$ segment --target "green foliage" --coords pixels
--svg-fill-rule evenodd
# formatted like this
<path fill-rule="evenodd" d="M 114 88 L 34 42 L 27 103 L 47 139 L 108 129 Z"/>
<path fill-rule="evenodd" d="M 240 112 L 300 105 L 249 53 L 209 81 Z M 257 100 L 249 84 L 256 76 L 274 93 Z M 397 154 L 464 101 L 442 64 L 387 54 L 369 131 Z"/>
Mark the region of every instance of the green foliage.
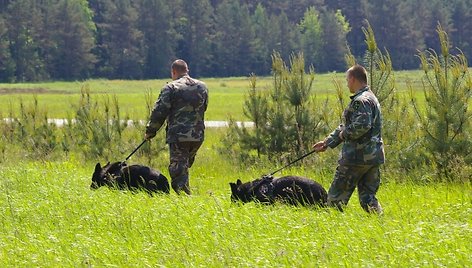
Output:
<path fill-rule="evenodd" d="M 392 0 L 388 1 L 376 0 L 368 0 L 368 14 L 366 18 L 375 29 L 379 29 L 378 33 L 378 42 L 380 48 L 387 48 L 394 60 L 393 65 L 395 69 L 417 68 L 417 64 L 412 56 L 418 48 L 423 47 L 423 41 L 420 36 L 421 28 L 415 23 L 417 10 L 412 8 L 415 1 Z M 429 7 L 432 4 L 428 3 Z M 431 6 L 426 9 L 429 10 Z"/>
<path fill-rule="evenodd" d="M 249 68 L 251 65 L 251 61 L 253 54 L 252 48 L 250 44 L 254 37 L 254 32 L 250 22 L 250 14 L 246 5 L 238 2 L 239 1 L 224 0 L 215 10 L 215 25 L 217 33 L 215 37 L 216 44 L 215 47 L 219 57 L 217 57 L 219 62 L 231 62 L 231 64 L 222 64 L 215 70 L 214 74 L 221 76 L 225 74 L 238 73 L 248 74 L 252 72 Z"/>
<path fill-rule="evenodd" d="M 258 156 L 260 156 L 261 152 L 265 151 L 264 146 L 266 142 L 266 137 L 264 137 L 264 130 L 268 122 L 268 110 L 269 112 L 268 102 L 267 98 L 260 91 L 256 91 L 256 76 L 251 74 L 250 81 L 250 88 L 247 99 L 245 100 L 244 107 L 244 114 L 250 121 L 254 122 L 255 133 L 252 140 L 249 135 L 243 135 L 249 138 L 249 141 L 242 143 L 246 145 L 244 149 L 256 149 Z"/>
<path fill-rule="evenodd" d="M 40 9 L 35 1 L 19 0 L 11 3 L 8 7 L 5 18 L 8 31 L 9 46 L 11 58 L 15 64 L 14 81 L 34 81 L 47 79 L 48 75 L 46 71 L 45 59 L 41 53 L 41 48 L 45 46 L 46 40 L 41 39 L 41 32 L 43 23 L 40 16 Z"/>
<path fill-rule="evenodd" d="M 9 44 L 8 40 L 6 24 L 4 19 L 0 13 L 0 81 L 4 81 L 11 82 L 14 78 L 15 62 L 12 60 L 9 48 Z"/>
<path fill-rule="evenodd" d="M 252 129 L 244 126 L 239 128 L 233 124 L 229 131 L 231 136 L 236 138 L 240 144 L 241 154 L 246 154 L 252 150 L 257 151 L 257 156 L 266 155 L 271 159 L 276 160 L 280 156 L 292 153 L 297 156 L 304 154 L 310 147 L 312 142 L 318 134 L 318 129 L 321 124 L 321 112 L 313 114 L 315 100 L 311 92 L 314 80 L 314 72 L 311 66 L 309 73 L 305 72 L 305 62 L 302 54 L 292 55 L 290 59 L 290 63 L 288 67 L 277 52 L 272 56 L 273 66 L 273 84 L 271 89 L 267 92 L 256 89 L 256 76 L 250 76 L 250 88 L 244 104 L 244 112 L 248 119 L 255 123 Z M 288 159 L 289 155 L 284 157 Z"/>
<path fill-rule="evenodd" d="M 437 42 L 434 30 L 438 21 L 450 32 L 452 40 L 470 57 L 472 40 L 470 22 L 472 18 L 472 10 L 468 0 L 452 0 L 445 3 L 441 0 L 391 1 L 367 0 L 344 1 L 300 0 L 295 6 L 292 0 L 267 1 L 263 0 L 248 1 L 244 0 L 196 0 L 191 2 L 179 0 L 75 0 L 33 1 L 20 0 L 16 1 L 0 1 L 0 15 L 6 23 L 0 22 L 0 81 L 38 81 L 50 79 L 73 80 L 94 77 L 129 79 L 168 77 L 170 63 L 177 57 L 187 60 L 195 77 L 213 77 L 246 76 L 253 72 L 259 76 L 270 75 L 271 69 L 270 53 L 278 52 L 286 62 L 292 53 L 303 52 L 308 65 L 313 65 L 318 73 L 330 71 L 344 71 L 343 57 L 348 43 L 355 58 L 362 58 L 366 49 L 363 40 L 362 27 L 366 27 L 364 21 L 368 19 L 378 31 L 379 47 L 388 49 L 395 69 L 413 69 L 419 67 L 413 56 L 417 48 L 434 47 Z"/>
<path fill-rule="evenodd" d="M 6 118 L 0 123 L 0 134 L 2 138 L 0 145 L 0 156 L 8 152 L 11 156 L 20 154 L 30 159 L 43 160 L 56 159 L 66 155 L 79 155 L 86 159 L 98 159 L 103 158 L 109 161 L 122 161 L 142 140 L 144 136 L 144 123 L 139 120 L 130 120 L 129 116 L 123 114 L 120 110 L 120 104 L 116 96 L 103 95 L 98 100 L 99 95 L 91 95 L 89 86 L 85 84 L 82 88 L 80 99 L 69 108 L 67 119 L 61 119 L 54 121 L 48 117 L 48 112 L 39 102 L 38 97 L 35 96 L 32 103 L 27 103 L 20 100 L 17 114 L 12 104 Z M 160 161 L 158 157 L 165 148 L 165 133 L 160 132 L 154 140 L 146 144 L 135 156 L 141 156 L 145 155 L 147 163 L 153 163 Z M 153 102 L 152 95 L 147 94 L 148 102 Z M 148 103 L 148 110 L 152 104 Z M 6 143 L 12 145 L 7 148 Z"/>
<path fill-rule="evenodd" d="M 107 0 L 103 2 L 105 7 L 102 11 L 103 22 L 97 24 L 97 29 L 100 35 L 98 47 L 100 48 L 98 58 L 98 71 L 103 75 L 110 77 L 119 77 L 129 79 L 136 78 L 141 78 L 143 74 L 143 32 L 137 27 L 138 23 L 139 15 L 133 0 L 123 0 L 113 1 Z"/>
<path fill-rule="evenodd" d="M 178 44 L 174 50 L 162 55 L 169 61 L 169 55 L 175 54 L 177 57 L 185 59 L 190 65 L 191 69 L 191 73 L 195 76 L 199 76 L 204 73 L 208 74 L 211 73 L 214 66 L 213 60 L 214 56 L 211 52 L 215 43 L 214 39 L 216 35 L 214 21 L 215 11 L 209 0 L 194 0 L 191 5 L 185 1 L 181 1 L 171 16 L 180 18 L 173 22 L 171 18 L 168 19 L 171 24 L 170 27 L 176 28 L 176 33 L 179 35 L 178 42 L 172 37 L 168 41 L 172 44 Z M 164 28 L 161 32 L 173 32 Z M 167 1 L 162 1 L 164 5 L 168 5 Z M 156 51 L 156 54 L 164 54 L 160 51 Z M 168 66 L 164 64 L 166 71 L 168 71 Z M 158 35 L 158 42 L 160 41 L 161 35 Z M 160 17 L 159 21 L 164 21 Z M 155 28 L 150 29 L 155 31 Z"/>
<path fill-rule="evenodd" d="M 143 56 L 144 74 L 144 78 L 159 77 L 163 77 L 169 74 L 169 69 L 168 62 L 171 55 L 177 54 L 175 51 L 178 43 L 183 37 L 175 30 L 180 28 L 181 21 L 189 22 L 184 14 L 177 13 L 178 20 L 172 20 L 172 5 L 166 5 L 166 1 L 160 0 L 140 0 L 137 9 L 139 13 L 138 21 L 138 25 L 143 34 L 143 46 L 144 52 Z M 100 52 L 103 59 L 106 59 L 107 52 L 102 50 Z M 104 26 L 103 33 L 108 29 Z M 196 66 L 192 66 L 192 70 Z"/>
<path fill-rule="evenodd" d="M 43 48 L 46 52 L 46 61 L 48 72 L 53 78 L 60 79 L 74 79 L 88 77 L 96 57 L 92 54 L 92 50 L 95 45 L 95 39 L 96 29 L 91 16 L 91 11 L 88 7 L 87 2 L 83 0 L 79 1 L 73 1 L 59 0 L 52 5 L 44 12 L 48 19 L 44 23 L 44 27 L 48 29 L 56 29 L 52 32 L 47 30 L 47 43 Z"/>
<path fill-rule="evenodd" d="M 11 122 L 12 135 L 13 141 L 19 143 L 25 151 L 29 154 L 28 156 L 34 159 L 35 158 L 45 159 L 55 150 L 58 144 L 58 140 L 56 126 L 48 122 L 48 118 L 47 111 L 40 108 L 37 97 L 36 95 L 32 106 L 26 106 L 20 101 L 20 117 Z"/>
<path fill-rule="evenodd" d="M 313 62 L 314 65 L 318 72 L 333 71 L 344 70 L 344 56 L 347 52 L 347 36 L 350 32 L 351 28 L 345 17 L 340 10 L 333 12 L 324 10 L 321 14 L 320 17 L 322 28 L 322 46 L 320 50 L 321 55 L 319 63 Z"/>
<path fill-rule="evenodd" d="M 437 30 L 441 47 L 440 55 L 433 50 L 418 52 L 424 74 L 423 87 L 426 103 L 426 112 L 420 109 L 416 100 L 412 97 L 412 102 L 421 124 L 428 148 L 437 167 L 438 174 L 441 178 L 449 180 L 457 179 L 452 171 L 455 162 L 471 163 L 472 144 L 470 133 L 470 121 L 472 114 L 468 108 L 472 95 L 472 79 L 468 69 L 467 59 L 461 51 L 456 55 L 451 54 L 449 38 L 447 34 L 439 24 Z"/>
<path fill-rule="evenodd" d="M 377 46 L 373 29 L 368 22 L 367 24 L 367 28 L 362 28 L 365 36 L 365 42 L 367 45 L 367 49 L 365 59 L 367 69 L 369 77 L 369 85 L 381 104 L 385 104 L 389 101 L 392 101 L 393 94 L 395 89 L 395 81 L 393 73 L 392 61 L 387 50 L 384 55 Z"/>
<path fill-rule="evenodd" d="M 304 15 L 299 24 L 301 35 L 301 47 L 303 52 L 305 56 L 306 61 L 318 64 L 321 60 L 321 56 L 322 52 L 321 49 L 323 45 L 324 40 L 322 38 L 323 29 L 320 20 L 320 13 L 313 7 L 309 7 L 306 11 Z"/>
<path fill-rule="evenodd" d="M 271 68 L 271 63 L 270 56 L 275 46 L 275 40 L 273 40 L 273 36 L 271 34 L 271 25 L 273 21 L 269 16 L 266 10 L 262 4 L 258 4 L 251 18 L 251 22 L 254 28 L 254 38 L 251 43 L 254 51 L 254 57 L 252 60 L 251 69 L 253 73 L 260 75 L 267 73 Z"/>

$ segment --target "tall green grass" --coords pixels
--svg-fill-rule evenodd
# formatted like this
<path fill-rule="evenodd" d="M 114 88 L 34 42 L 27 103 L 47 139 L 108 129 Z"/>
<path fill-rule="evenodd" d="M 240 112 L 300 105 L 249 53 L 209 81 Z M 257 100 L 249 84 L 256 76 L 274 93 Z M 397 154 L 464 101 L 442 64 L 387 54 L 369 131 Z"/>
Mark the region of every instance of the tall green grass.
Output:
<path fill-rule="evenodd" d="M 222 160 L 206 161 L 199 160 L 192 172 L 191 184 L 197 189 L 192 197 L 174 195 L 150 197 L 143 193 L 135 194 L 102 188 L 94 191 L 89 189 L 92 165 L 71 159 L 63 162 L 39 162 L 33 163 L 21 162 L 1 168 L 0 199 L 0 266 L 5 267 L 157 267 L 187 267 L 191 266 L 210 267 L 367 267 L 468 267 L 472 262 L 472 199 L 470 185 L 440 184 L 423 185 L 390 183 L 382 185 L 378 196 L 385 209 L 383 217 L 368 215 L 361 210 L 355 195 L 344 213 L 329 209 L 296 208 L 284 205 L 264 206 L 253 203 L 242 205 L 232 204 L 229 199 L 230 191 L 228 184 L 238 174 L 231 174 L 231 170 L 215 168 Z M 261 173 L 266 170 L 257 169 L 252 173 Z"/>

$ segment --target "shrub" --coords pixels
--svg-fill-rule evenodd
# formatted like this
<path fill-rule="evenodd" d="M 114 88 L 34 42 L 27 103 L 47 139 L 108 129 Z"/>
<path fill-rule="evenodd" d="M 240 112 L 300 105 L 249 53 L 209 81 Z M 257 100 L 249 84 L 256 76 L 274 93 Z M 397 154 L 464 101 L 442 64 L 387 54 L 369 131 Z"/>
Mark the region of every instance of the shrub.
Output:
<path fill-rule="evenodd" d="M 424 74 L 423 83 L 423 89 L 426 102 L 426 110 L 419 109 L 418 102 L 412 94 L 412 103 L 417 116 L 420 122 L 421 128 L 426 141 L 426 146 L 435 164 L 440 179 L 453 180 L 460 179 L 455 176 L 459 174 L 454 164 L 461 163 L 470 165 L 472 161 L 472 143 L 470 133 L 470 120 L 472 116 L 469 106 L 472 94 L 472 79 L 469 73 L 467 59 L 461 51 L 453 56 L 450 51 L 451 46 L 446 32 L 438 25 L 437 30 L 441 47 L 441 54 L 431 49 L 418 54 Z"/>
<path fill-rule="evenodd" d="M 321 103 L 321 110 L 317 105 L 315 97 L 311 93 L 314 77 L 314 71 L 312 67 L 308 67 L 308 74 L 305 70 L 305 65 L 303 54 L 291 55 L 290 60 L 290 66 L 287 66 L 278 53 L 274 53 L 272 57 L 272 65 L 273 83 L 271 88 L 267 90 L 257 88 L 257 79 L 253 74 L 250 78 L 250 87 L 243 107 L 245 116 L 254 123 L 254 127 L 238 126 L 231 121 L 228 136 L 232 139 L 226 139 L 224 143 L 225 148 L 230 148 L 237 151 L 241 159 L 248 159 L 255 156 L 259 158 L 266 156 L 270 159 L 277 161 L 284 160 L 288 161 L 307 152 L 311 148 L 311 144 L 321 134 L 323 115 L 327 113 L 327 102 Z M 251 151 L 256 152 L 251 155 Z"/>

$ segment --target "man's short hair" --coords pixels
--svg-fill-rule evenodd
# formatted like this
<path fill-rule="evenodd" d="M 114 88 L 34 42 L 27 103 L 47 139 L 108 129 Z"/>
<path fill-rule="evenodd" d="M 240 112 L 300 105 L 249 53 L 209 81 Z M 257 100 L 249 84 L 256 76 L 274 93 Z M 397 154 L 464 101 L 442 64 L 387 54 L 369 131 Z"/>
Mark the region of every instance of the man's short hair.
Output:
<path fill-rule="evenodd" d="M 349 76 L 354 77 L 354 78 L 362 83 L 367 83 L 367 72 L 365 68 L 362 66 L 357 64 L 349 68 L 347 72 Z"/>
<path fill-rule="evenodd" d="M 187 63 L 184 60 L 178 59 L 172 63 L 171 68 L 176 71 L 176 72 L 180 74 L 187 73 L 188 71 L 188 67 Z"/>

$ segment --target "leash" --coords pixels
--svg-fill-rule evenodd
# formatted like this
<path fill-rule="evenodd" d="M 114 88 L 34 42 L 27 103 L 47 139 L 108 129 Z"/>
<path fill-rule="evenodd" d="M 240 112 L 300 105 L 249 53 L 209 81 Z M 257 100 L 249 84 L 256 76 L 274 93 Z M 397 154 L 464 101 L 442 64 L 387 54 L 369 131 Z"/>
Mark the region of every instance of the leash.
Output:
<path fill-rule="evenodd" d="M 313 150 L 303 155 L 295 160 L 284 166 L 280 168 L 273 172 L 263 176 L 264 177 L 271 177 L 276 173 L 290 166 L 299 161 L 316 152 L 316 150 Z M 335 141 L 333 140 L 328 144 L 326 144 L 326 147 L 330 147 L 328 146 Z"/>
<path fill-rule="evenodd" d="M 309 152 L 300 157 L 286 165 L 267 175 L 264 176 L 272 176 L 276 173 L 290 166 L 299 161 L 316 152 L 317 151 L 313 150 Z"/>
<path fill-rule="evenodd" d="M 134 149 L 132 153 L 127 157 L 126 158 L 122 163 L 124 163 L 142 146 L 142 144 L 143 146 L 145 142 L 146 144 L 147 139 L 146 139 L 135 149 Z"/>

